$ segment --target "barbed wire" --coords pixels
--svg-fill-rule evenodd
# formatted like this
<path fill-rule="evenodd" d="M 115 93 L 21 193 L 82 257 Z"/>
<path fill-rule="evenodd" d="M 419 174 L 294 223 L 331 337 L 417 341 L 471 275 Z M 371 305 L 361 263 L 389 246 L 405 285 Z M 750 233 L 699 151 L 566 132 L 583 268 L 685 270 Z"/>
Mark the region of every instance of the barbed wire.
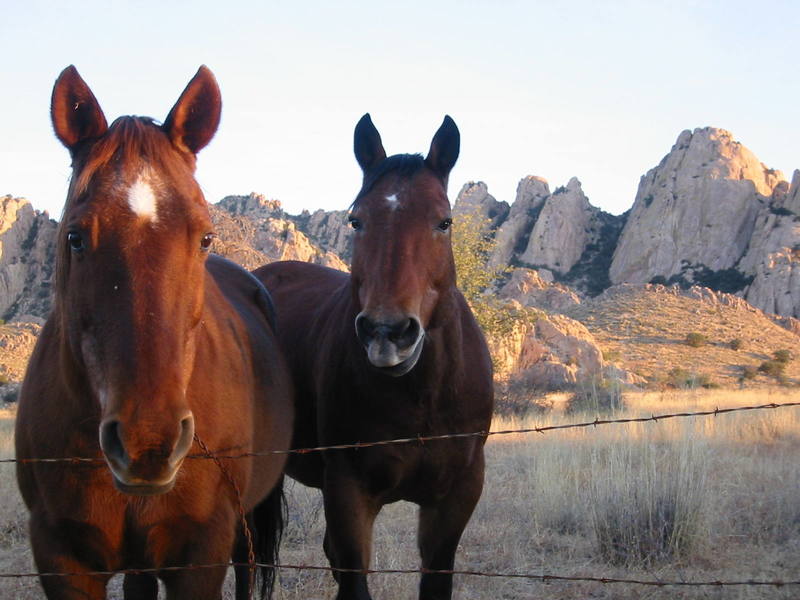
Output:
<path fill-rule="evenodd" d="M 596 576 L 573 576 L 542 573 L 490 572 L 470 570 L 394 569 L 356 569 L 317 565 L 293 564 L 273 564 L 256 562 L 255 567 L 272 568 L 279 570 L 292 570 L 321 571 L 370 575 L 392 574 L 399 575 L 422 574 L 483 577 L 494 578 L 521 579 L 545 583 L 556 582 L 582 582 L 606 584 L 621 584 L 656 587 L 678 586 L 685 587 L 737 587 L 746 586 L 783 587 L 800 585 L 800 580 L 761 580 L 753 579 L 724 581 L 720 580 L 693 581 L 677 580 L 653 580 Z M 39 577 L 114 576 L 119 574 L 128 575 L 156 574 L 164 572 L 244 566 L 251 567 L 250 563 L 229 562 L 200 565 L 172 566 L 157 568 L 131 569 L 61 573 L 52 572 L 38 573 L 0 573 L 0 579 Z"/>
<path fill-rule="evenodd" d="M 517 434 L 539 433 L 543 434 L 550 431 L 596 427 L 605 425 L 656 422 L 671 419 L 705 416 L 715 416 L 737 412 L 774 409 L 800 406 L 800 401 L 736 407 L 718 408 L 702 411 L 656 414 L 648 416 L 611 419 L 596 418 L 591 421 L 492 431 L 484 431 L 418 436 L 368 442 L 357 442 L 305 448 L 281 450 L 271 450 L 230 454 L 215 454 L 216 459 L 237 459 L 289 454 L 304 454 L 316 452 L 366 448 L 399 444 L 424 443 L 432 441 Z M 72 463 L 76 464 L 89 463 L 105 463 L 105 459 L 98 457 L 56 457 L 52 458 L 14 458 L 0 459 L 0 463 Z M 206 454 L 189 454 L 186 459 L 209 459 L 214 458 Z"/>
<path fill-rule="evenodd" d="M 43 573 L 29 572 L 0 572 L 0 579 L 45 577 L 112 576 L 120 574 L 155 574 L 172 571 L 244 566 L 249 568 L 260 567 L 289 570 L 302 570 L 371 574 L 439 574 L 443 575 L 517 579 L 543 582 L 578 582 L 633 585 L 657 587 L 677 586 L 688 587 L 713 587 L 758 586 L 780 587 L 800 585 L 800 580 L 759 580 L 753 579 L 726 581 L 717 580 L 701 581 L 684 581 L 650 580 L 596 576 L 573 576 L 542 573 L 507 573 L 470 570 L 392 569 L 351 569 L 317 565 L 256 563 L 250 552 L 248 564 L 231 562 L 202 565 L 171 566 L 158 568 L 130 569 L 65 573 L 47 572 Z M 302 454 L 313 452 L 348 449 L 356 449 L 395 444 L 422 443 L 438 440 L 513 434 L 544 433 L 550 431 L 594 427 L 602 425 L 653 422 L 671 419 L 704 416 L 714 416 L 736 412 L 773 409 L 800 406 L 800 402 L 786 402 L 689 412 L 671 413 L 641 417 L 631 417 L 615 419 L 595 419 L 591 421 L 514 429 L 400 438 L 373 442 L 362 442 L 298 449 L 219 455 L 200 445 L 205 453 L 201 455 L 191 455 L 186 458 L 201 458 L 212 459 L 221 467 L 220 459 L 228 459 L 297 453 Z M 85 463 L 104 462 L 103 458 L 83 457 L 2 459 L 0 463 L 18 462 L 23 463 Z"/>

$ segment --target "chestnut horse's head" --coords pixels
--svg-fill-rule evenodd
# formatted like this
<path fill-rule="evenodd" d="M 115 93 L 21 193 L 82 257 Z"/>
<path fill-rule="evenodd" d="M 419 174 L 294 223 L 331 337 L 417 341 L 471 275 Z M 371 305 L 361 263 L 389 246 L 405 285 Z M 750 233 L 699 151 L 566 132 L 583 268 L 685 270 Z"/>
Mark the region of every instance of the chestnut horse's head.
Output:
<path fill-rule="evenodd" d="M 58 253 L 56 307 L 63 339 L 78 376 L 73 386 L 82 396 L 81 401 L 97 403 L 100 413 L 99 442 L 118 489 L 131 494 L 156 494 L 171 490 L 176 474 L 194 439 L 194 417 L 186 392 L 194 361 L 196 336 L 202 325 L 206 256 L 213 237 L 207 204 L 194 178 L 195 154 L 211 140 L 219 123 L 221 107 L 220 91 L 210 70 L 201 66 L 161 127 L 148 118 L 120 117 L 109 127 L 95 97 L 72 65 L 63 71 L 54 85 L 50 112 L 56 135 L 71 153 L 73 173 L 58 236 Z"/>
<path fill-rule="evenodd" d="M 432 140 L 428 155 L 395 155 L 387 158 L 378 132 L 367 113 L 356 125 L 354 140 L 355 155 L 364 175 L 362 188 L 353 205 L 349 222 L 355 231 L 352 270 L 354 300 L 360 309 L 355 321 L 356 333 L 366 351 L 369 362 L 387 375 L 402 376 L 415 366 L 423 349 L 424 337 L 441 297 L 452 292 L 455 284 L 455 270 L 450 237 L 451 213 L 446 191 L 448 176 L 458 157 L 460 140 L 458 128 L 448 115 Z"/>

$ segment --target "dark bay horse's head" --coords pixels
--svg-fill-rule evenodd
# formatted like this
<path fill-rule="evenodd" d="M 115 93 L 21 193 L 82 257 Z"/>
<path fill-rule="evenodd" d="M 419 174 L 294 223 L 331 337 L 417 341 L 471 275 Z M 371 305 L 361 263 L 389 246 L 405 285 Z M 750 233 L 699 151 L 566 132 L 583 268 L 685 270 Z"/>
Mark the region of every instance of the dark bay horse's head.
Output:
<path fill-rule="evenodd" d="M 364 175 L 362 188 L 353 205 L 350 222 L 355 231 L 352 270 L 354 300 L 360 309 L 355 321 L 356 334 L 366 351 L 369 362 L 384 373 L 395 376 L 404 375 L 415 366 L 422 351 L 426 331 L 443 294 L 450 293 L 455 283 L 455 270 L 450 237 L 451 213 L 446 191 L 448 176 L 458 157 L 460 140 L 458 129 L 449 115 L 434 136 L 427 157 L 416 155 L 395 155 L 387 158 L 379 134 L 368 115 L 364 115 L 356 126 L 354 138 L 355 155 Z"/>
<path fill-rule="evenodd" d="M 91 402 L 100 408 L 99 442 L 118 489 L 131 494 L 155 494 L 169 491 L 194 438 L 194 419 L 186 392 L 194 361 L 196 337 L 200 328 L 204 304 L 205 259 L 213 237 L 207 204 L 194 178 L 195 154 L 212 139 L 220 120 L 221 101 L 218 86 L 210 70 L 201 66 L 161 127 L 148 118 L 120 117 L 109 127 L 95 97 L 74 67 L 66 68 L 55 83 L 50 111 L 56 135 L 71 153 L 73 172 L 59 233 L 56 306 L 63 339 L 81 383 L 75 385 L 91 415 Z"/>

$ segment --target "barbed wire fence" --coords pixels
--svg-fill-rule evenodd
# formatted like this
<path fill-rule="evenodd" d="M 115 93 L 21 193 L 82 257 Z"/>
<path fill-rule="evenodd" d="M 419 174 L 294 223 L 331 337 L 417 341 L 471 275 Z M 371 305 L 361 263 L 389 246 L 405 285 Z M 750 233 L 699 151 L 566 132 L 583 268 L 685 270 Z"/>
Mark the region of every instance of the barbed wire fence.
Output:
<path fill-rule="evenodd" d="M 173 571 L 243 566 L 249 568 L 264 567 L 282 570 L 339 572 L 375 575 L 443 574 L 459 576 L 529 580 L 545 583 L 558 582 L 579 582 L 654 587 L 714 588 L 751 586 L 781 588 L 791 586 L 800 586 L 800 579 L 783 579 L 765 580 L 756 579 L 695 581 L 607 577 L 595 575 L 571 576 L 546 573 L 497 572 L 472 570 L 390 569 L 345 569 L 322 565 L 257 563 L 253 560 L 251 551 L 248 563 L 233 562 L 199 565 L 192 564 L 146 569 L 126 569 L 110 571 L 95 571 L 76 573 L 0 572 L 0 580 L 46 577 L 102 576 L 152 574 Z M 259 452 L 236 452 L 233 448 L 214 453 L 197 440 L 204 453 L 187 455 L 187 459 L 212 459 L 225 474 L 220 460 L 248 458 L 280 454 L 296 454 L 359 449 L 400 444 L 422 444 L 439 440 L 512 435 L 535 433 L 543 434 L 553 431 L 594 428 L 604 426 L 637 423 L 656 423 L 668 420 L 728 414 L 737 412 L 771 410 L 800 406 L 800 402 L 772 403 L 700 411 L 654 414 L 649 416 L 594 420 L 523 428 L 409 437 L 367 442 L 360 442 L 284 450 L 270 450 Z M 36 457 L 23 459 L 13 458 L 0 459 L 0 464 L 60 463 L 71 464 L 95 463 L 100 468 L 106 461 L 98 457 Z M 233 486 L 242 513 L 241 497 L 235 482 L 229 479 L 228 483 Z M 245 523 L 245 535 L 249 534 Z"/>

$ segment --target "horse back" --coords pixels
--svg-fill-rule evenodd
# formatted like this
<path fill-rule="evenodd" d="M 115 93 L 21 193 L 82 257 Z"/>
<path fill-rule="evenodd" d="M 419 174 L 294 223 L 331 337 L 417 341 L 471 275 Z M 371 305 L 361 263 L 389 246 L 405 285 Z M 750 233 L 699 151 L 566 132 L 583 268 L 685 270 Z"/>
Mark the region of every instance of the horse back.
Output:
<path fill-rule="evenodd" d="M 252 430 L 249 437 L 253 440 L 252 452 L 263 452 L 286 447 L 289 441 L 287 432 L 291 431 L 293 423 L 293 387 L 289 370 L 280 348 L 275 332 L 276 326 L 275 309 L 271 296 L 262 283 L 249 272 L 233 262 L 216 255 L 210 255 L 206 264 L 207 270 L 225 301 L 217 310 L 218 320 L 223 327 L 228 326 L 253 374 L 254 387 Z M 284 460 L 278 461 L 273 457 L 262 457 L 255 460 L 253 483 L 251 497 L 255 499 L 263 495 L 263 487 L 270 488 L 280 475 Z M 234 323 L 243 326 L 243 335 Z M 232 310 L 238 319 L 227 313 Z"/>
<path fill-rule="evenodd" d="M 252 273 L 268 288 L 274 301 L 278 322 L 278 337 L 292 373 L 296 394 L 293 449 L 319 446 L 317 384 L 320 374 L 329 358 L 324 332 L 337 327 L 348 308 L 350 274 L 333 269 L 299 261 L 278 261 L 259 268 Z M 323 467 L 320 452 L 290 456 L 288 468 L 290 474 L 307 485 L 320 487 Z"/>

